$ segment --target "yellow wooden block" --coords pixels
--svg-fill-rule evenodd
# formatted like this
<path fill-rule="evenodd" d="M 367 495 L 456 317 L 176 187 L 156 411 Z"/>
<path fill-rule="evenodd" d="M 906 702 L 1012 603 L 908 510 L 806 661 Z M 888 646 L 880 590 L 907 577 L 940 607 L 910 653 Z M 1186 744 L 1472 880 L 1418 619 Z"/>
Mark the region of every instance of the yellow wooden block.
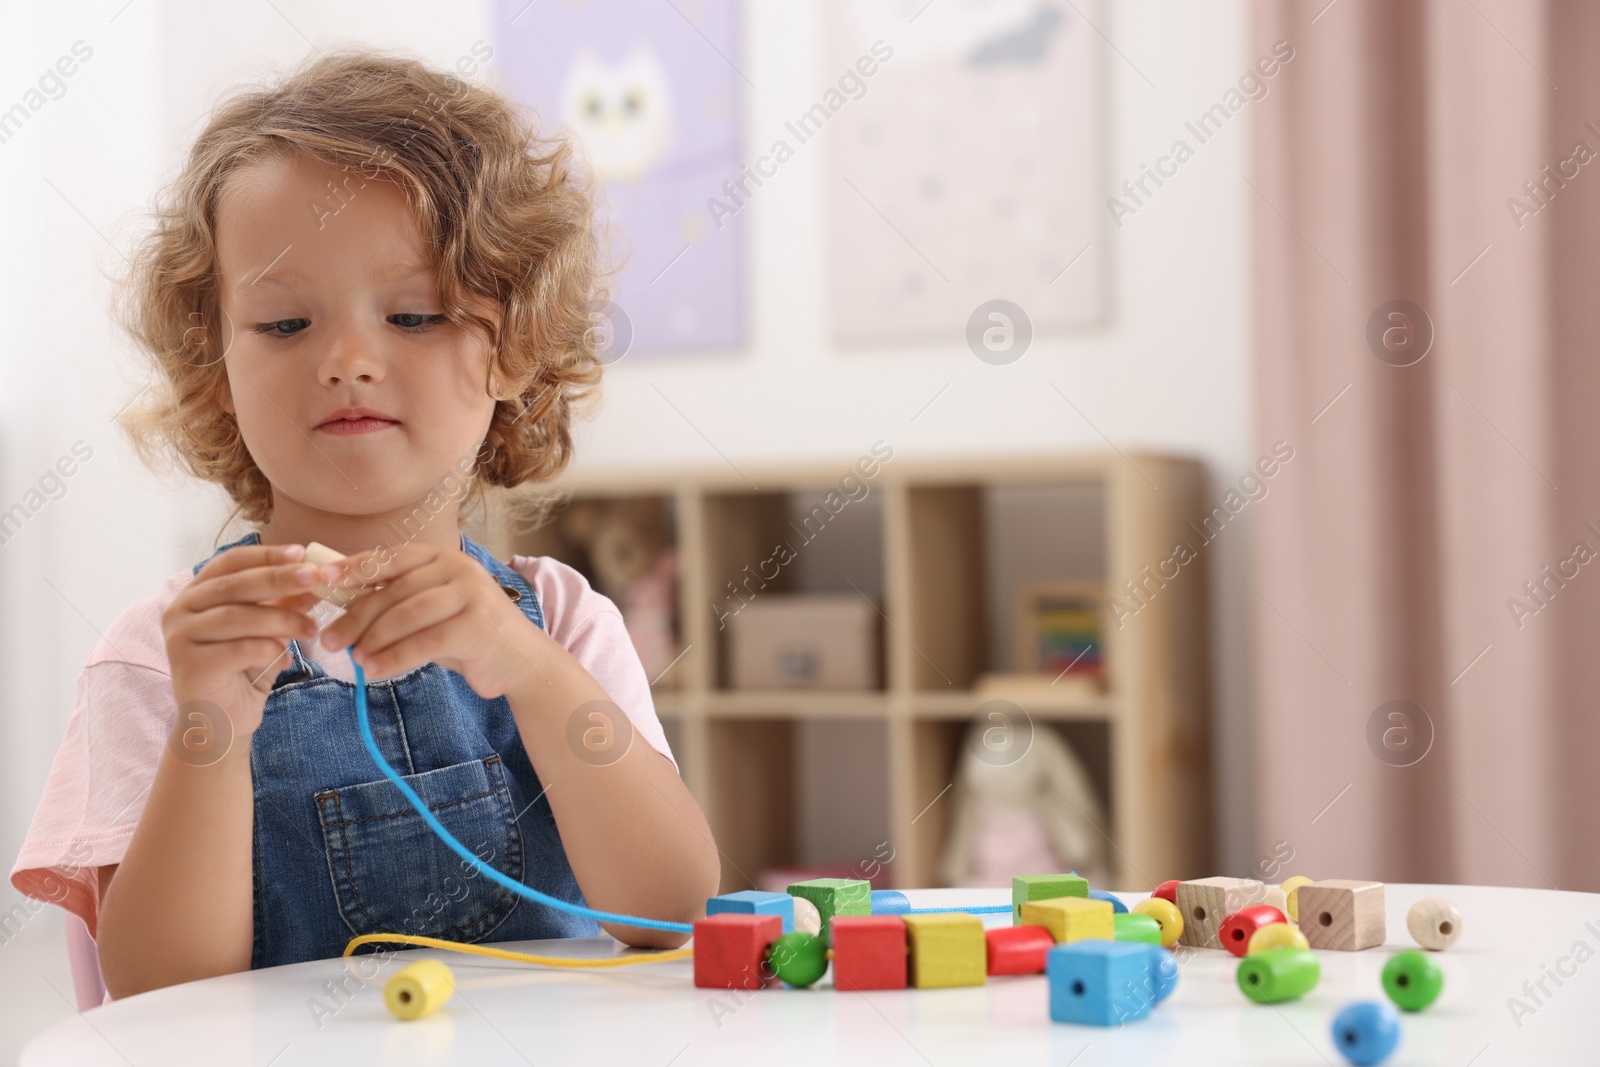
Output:
<path fill-rule="evenodd" d="M 950 912 L 899 916 L 907 927 L 910 983 L 915 988 L 934 988 L 981 985 L 987 980 L 987 954 L 984 927 L 980 917 L 969 913 Z"/>
<path fill-rule="evenodd" d="M 1023 925 L 1038 925 L 1046 927 L 1058 944 L 1087 939 L 1115 940 L 1114 909 L 1110 901 L 1069 897 L 1062 897 L 1025 903 L 1021 907 L 1021 917 Z"/>

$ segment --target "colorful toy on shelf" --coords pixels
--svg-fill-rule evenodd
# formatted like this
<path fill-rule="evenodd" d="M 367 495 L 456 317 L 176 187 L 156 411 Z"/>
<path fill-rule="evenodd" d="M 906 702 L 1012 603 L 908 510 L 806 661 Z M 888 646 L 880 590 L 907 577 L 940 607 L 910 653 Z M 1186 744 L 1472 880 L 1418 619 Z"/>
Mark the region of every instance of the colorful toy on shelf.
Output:
<path fill-rule="evenodd" d="M 438 1009 L 451 998 L 454 992 L 453 972 L 446 963 L 434 959 L 424 959 L 402 968 L 384 984 L 384 997 L 386 1006 L 395 1017 L 404 1020 L 411 1020 L 423 1017 Z"/>
<path fill-rule="evenodd" d="M 1407 930 L 1420 946 L 1431 951 L 1442 951 L 1451 947 L 1461 936 L 1463 921 L 1460 912 L 1447 900 L 1437 897 L 1428 897 L 1417 901 L 1409 910 L 1407 916 Z"/>
<path fill-rule="evenodd" d="M 1383 944 L 1386 938 L 1384 888 L 1381 882 L 1334 879 L 1301 886 L 1297 889 L 1299 926 L 1312 948 L 1356 951 Z"/>
<path fill-rule="evenodd" d="M 772 914 L 721 913 L 698 920 L 693 924 L 694 956 L 694 985 L 698 987 L 756 990 L 772 984 L 777 979 L 767 959 L 768 947 L 784 935 L 780 917 Z"/>
<path fill-rule="evenodd" d="M 830 922 L 835 915 L 871 915 L 871 883 L 865 880 L 833 878 L 820 878 L 792 884 L 788 888 L 788 892 L 795 897 L 807 900 L 815 906 L 821 921 L 819 935 L 827 942 Z"/>
<path fill-rule="evenodd" d="M 783 922 L 783 932 L 788 933 L 795 929 L 795 897 L 787 893 L 768 892 L 756 890 L 746 890 L 717 896 L 708 899 L 706 909 L 707 915 L 727 913 L 738 914 L 777 914 Z"/>
<path fill-rule="evenodd" d="M 1067 897 L 1089 899 L 1089 887 L 1086 879 L 1074 874 L 1057 874 L 1053 875 L 1029 875 L 1013 876 L 1012 884 L 1013 923 L 1019 925 L 1025 922 L 1021 917 L 1022 906 L 1028 902 Z"/>
<path fill-rule="evenodd" d="M 992 976 L 1007 975 L 1039 974 L 1045 971 L 1047 953 L 1055 944 L 1054 938 L 1048 930 L 1041 926 L 1024 925 L 989 929 L 985 931 L 987 973 Z"/>
<path fill-rule="evenodd" d="M 1268 924 L 1260 928 L 1250 938 L 1245 955 L 1256 955 L 1262 952 L 1285 947 L 1303 949 L 1309 949 L 1309 943 L 1297 926 L 1286 922 Z"/>
<path fill-rule="evenodd" d="M 1180 881 L 1176 889 L 1176 904 L 1183 917 L 1184 929 L 1180 939 L 1182 944 L 1193 947 L 1219 948 L 1218 934 L 1221 924 L 1228 915 L 1261 899 L 1263 886 L 1259 881 L 1228 877 L 1213 877 L 1204 879 Z"/>
<path fill-rule="evenodd" d="M 1292 876 L 1283 881 L 1279 887 L 1286 896 L 1284 911 L 1290 922 L 1298 923 L 1298 908 L 1297 891 L 1299 887 L 1309 884 L 1313 884 L 1313 880 L 1304 876 Z"/>
<path fill-rule="evenodd" d="M 1114 912 L 1110 904 L 1104 901 L 1073 897 L 1060 897 L 1026 903 L 1021 906 L 1022 924 L 1046 927 L 1058 944 L 1090 939 L 1115 940 Z"/>
<path fill-rule="evenodd" d="M 1088 888 L 1088 895 L 1089 899 L 1101 900 L 1111 904 L 1115 914 L 1128 914 L 1129 910 L 1125 903 L 1113 893 L 1103 890 Z"/>
<path fill-rule="evenodd" d="M 828 951 L 821 938 L 809 933 L 795 931 L 780 935 L 767 949 L 767 962 L 777 978 L 795 988 L 806 988 L 821 979 L 828 966 Z"/>
<path fill-rule="evenodd" d="M 900 917 L 907 929 L 910 984 L 917 988 L 937 988 L 985 984 L 987 970 L 987 949 L 982 920 L 978 916 L 956 912 L 929 914 L 907 914 Z"/>
<path fill-rule="evenodd" d="M 1295 999 L 1305 995 L 1318 984 L 1321 974 L 1320 965 L 1313 953 L 1306 949 L 1291 947 L 1280 947 L 1245 956 L 1236 972 L 1236 983 L 1243 994 L 1255 1003 L 1272 1004 Z"/>
<path fill-rule="evenodd" d="M 1120 941 L 1140 941 L 1157 946 L 1161 945 L 1162 934 L 1160 924 L 1153 918 L 1147 915 L 1127 913 L 1113 915 L 1114 939 Z"/>
<path fill-rule="evenodd" d="M 855 991 L 907 988 L 908 970 L 907 925 L 899 915 L 879 915 L 861 916 L 836 916 L 830 926 L 835 989 Z"/>
<path fill-rule="evenodd" d="M 1436 1000 L 1442 989 L 1444 980 L 1441 970 L 1425 953 L 1414 950 L 1405 950 L 1392 955 L 1382 970 L 1383 987 L 1388 998 L 1403 1011 L 1414 1012 L 1427 1008 Z"/>
<path fill-rule="evenodd" d="M 1054 946 L 1047 955 L 1050 1015 L 1053 1020 L 1087 1025 L 1112 1026 L 1146 1017 L 1153 1006 L 1168 995 L 1176 984 L 1177 968 L 1168 950 L 1135 942 L 1086 940 Z"/>
<path fill-rule="evenodd" d="M 1398 1045 L 1400 1037 L 1400 1021 L 1395 1009 L 1385 1003 L 1368 1001 L 1353 1003 L 1341 1010 L 1334 1018 L 1331 1030 L 1334 1044 L 1350 1063 L 1362 1067 L 1378 1064 L 1388 1057 Z"/>
<path fill-rule="evenodd" d="M 1271 925 L 1286 925 L 1286 917 L 1278 908 L 1264 903 L 1243 908 L 1227 916 L 1219 929 L 1219 943 L 1234 956 L 1242 957 L 1246 955 L 1252 937 L 1260 930 Z"/>
<path fill-rule="evenodd" d="M 1169 898 L 1153 896 L 1133 906 L 1132 914 L 1146 915 L 1155 920 L 1161 928 L 1161 946 L 1170 949 L 1180 941 L 1184 926 L 1182 916 L 1177 907 Z"/>

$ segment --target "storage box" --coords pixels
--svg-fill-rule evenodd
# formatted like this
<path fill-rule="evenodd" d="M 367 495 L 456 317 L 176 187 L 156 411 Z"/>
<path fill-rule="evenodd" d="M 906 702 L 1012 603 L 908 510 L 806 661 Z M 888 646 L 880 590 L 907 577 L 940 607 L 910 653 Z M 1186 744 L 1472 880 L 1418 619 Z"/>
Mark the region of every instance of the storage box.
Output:
<path fill-rule="evenodd" d="M 732 689 L 804 689 L 865 690 L 879 688 L 880 617 L 873 603 L 856 594 L 759 595 L 726 619 L 728 683 Z"/>

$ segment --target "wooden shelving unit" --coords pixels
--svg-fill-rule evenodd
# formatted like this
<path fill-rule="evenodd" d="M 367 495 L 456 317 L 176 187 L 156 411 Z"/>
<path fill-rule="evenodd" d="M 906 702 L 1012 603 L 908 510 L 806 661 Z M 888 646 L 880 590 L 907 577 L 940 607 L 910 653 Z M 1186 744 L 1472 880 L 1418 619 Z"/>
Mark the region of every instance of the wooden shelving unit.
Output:
<path fill-rule="evenodd" d="M 963 737 L 978 705 L 998 694 L 1024 708 L 1036 727 L 1060 730 L 1092 771 L 1107 815 L 1117 888 L 1143 888 L 1154 879 L 1203 876 L 1213 869 L 1208 746 L 1204 548 L 1123 627 L 1107 626 L 1104 652 L 1112 678 L 1105 692 L 1035 684 L 995 694 L 973 688 L 982 673 L 1008 669 L 989 629 L 995 614 L 991 572 L 1007 560 L 993 510 L 1000 491 L 1057 493 L 1088 512 L 1061 535 L 1099 541 L 1085 555 L 1102 573 L 1060 576 L 1103 579 L 1111 595 L 1170 555 L 1178 542 L 1201 545 L 1188 523 L 1202 516 L 1202 470 L 1197 462 L 1180 456 L 1110 453 L 1011 458 L 891 459 L 868 481 L 869 495 L 840 512 L 826 550 L 812 553 L 842 572 L 819 575 L 788 566 L 769 585 L 772 593 L 832 582 L 829 592 L 856 589 L 881 606 L 884 688 L 867 692 L 735 691 L 725 688 L 716 603 L 723 603 L 729 583 L 796 534 L 790 520 L 835 487 L 854 459 L 792 467 L 613 472 L 566 477 L 557 487 L 572 498 L 661 497 L 672 503 L 679 556 L 679 631 L 687 651 L 658 689 L 656 703 L 687 783 L 705 810 L 724 859 L 724 891 L 747 888 L 756 870 L 800 863 L 796 755 L 800 725 L 816 721 L 878 724 L 883 733 L 882 778 L 888 811 L 871 813 L 886 829 L 895 860 L 887 868 L 895 886 L 933 886 L 950 813 L 948 800 L 936 801 L 953 779 Z M 491 517 L 486 541 L 496 554 L 563 555 L 549 528 L 517 533 L 507 519 Z"/>

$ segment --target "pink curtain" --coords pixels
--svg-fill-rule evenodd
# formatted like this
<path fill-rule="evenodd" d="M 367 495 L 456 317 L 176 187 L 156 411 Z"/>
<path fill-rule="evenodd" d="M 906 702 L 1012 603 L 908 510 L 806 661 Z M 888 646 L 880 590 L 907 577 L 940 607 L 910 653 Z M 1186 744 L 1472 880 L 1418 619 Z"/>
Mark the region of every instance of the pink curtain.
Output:
<path fill-rule="evenodd" d="M 1296 54 L 1257 111 L 1251 181 L 1257 410 L 1261 451 L 1284 439 L 1296 453 L 1254 521 L 1256 844 L 1265 858 L 1283 841 L 1296 853 L 1284 874 L 1600 889 L 1600 321 L 1600 5 L 1552 0 L 1317 0 L 1256 0 L 1251 56 L 1287 39 Z"/>

